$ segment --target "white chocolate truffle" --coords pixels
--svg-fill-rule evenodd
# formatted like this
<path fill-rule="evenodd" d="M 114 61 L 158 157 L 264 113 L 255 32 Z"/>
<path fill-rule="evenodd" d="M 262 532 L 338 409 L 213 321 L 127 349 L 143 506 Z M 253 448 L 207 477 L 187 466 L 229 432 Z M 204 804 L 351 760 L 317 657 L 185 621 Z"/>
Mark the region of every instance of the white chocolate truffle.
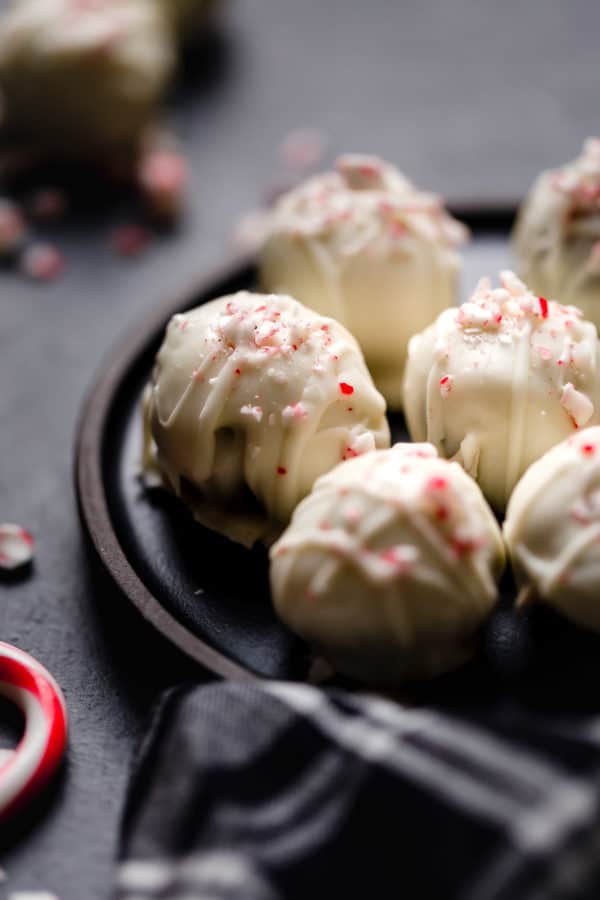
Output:
<path fill-rule="evenodd" d="M 600 327 L 600 138 L 590 138 L 585 143 L 580 157 L 558 169 L 544 172 L 536 179 L 520 210 L 514 233 L 514 243 L 519 262 L 520 274 L 533 289 L 543 295 L 556 297 L 562 303 L 575 305 L 582 309 L 584 316 Z"/>
<path fill-rule="evenodd" d="M 373 378 L 392 409 L 402 406 L 402 374 L 409 338 L 435 319 L 437 313 L 456 302 L 460 259 L 455 249 L 466 237 L 466 228 L 448 215 L 438 197 L 418 191 L 396 168 L 374 156 L 346 155 L 337 160 L 336 171 L 313 177 L 280 199 L 267 221 L 265 241 L 259 254 L 260 281 L 266 290 L 285 290 L 322 314 L 334 316 L 354 334 L 361 346 Z"/>
<path fill-rule="evenodd" d="M 501 288 L 493 290 L 489 279 L 481 279 L 471 299 L 457 310 L 443 312 L 434 324 L 411 340 L 405 378 L 405 409 L 410 435 L 417 441 L 427 440 L 435 445 L 442 456 L 458 460 L 479 483 L 487 499 L 499 512 L 504 509 L 516 482 L 531 463 L 578 428 L 600 422 L 600 394 L 597 333 L 594 325 L 582 319 L 579 310 L 534 296 L 512 272 L 500 273 Z"/>
<path fill-rule="evenodd" d="M 508 506 L 504 535 L 517 581 L 523 588 L 521 599 L 538 599 L 551 604 L 576 623 L 600 632 L 600 427 L 593 427 L 582 431 L 553 448 L 527 470 L 515 489 Z"/>
<path fill-rule="evenodd" d="M 316 314 L 290 297 L 242 292 L 207 303 L 172 319 L 156 361 L 151 387 L 146 396 L 146 465 L 156 465 L 165 483 L 190 506 L 198 521 L 248 546 L 279 531 L 288 521 L 297 502 L 309 492 L 315 480 L 342 460 L 390 444 L 384 401 L 373 384 L 356 341 L 337 321 Z"/>
<path fill-rule="evenodd" d="M 0 21 L 0 89 L 3 135 L 6 140 L 29 148 L 38 153 L 93 157 L 110 152 L 129 153 L 136 148 L 153 117 L 174 63 L 172 35 L 159 7 L 146 0 L 17 0 Z"/>
<path fill-rule="evenodd" d="M 311 643 L 342 672 L 368 682 L 393 684 L 406 679 L 433 676 L 461 664 L 473 650 L 475 633 L 497 601 L 497 583 L 504 564 L 504 552 L 499 528 L 476 483 L 456 464 L 440 458 L 430 444 L 398 444 L 387 450 L 374 452 L 342 464 L 318 480 L 309 496 L 296 508 L 290 525 L 271 550 L 271 584 L 275 609 L 290 628 Z"/>

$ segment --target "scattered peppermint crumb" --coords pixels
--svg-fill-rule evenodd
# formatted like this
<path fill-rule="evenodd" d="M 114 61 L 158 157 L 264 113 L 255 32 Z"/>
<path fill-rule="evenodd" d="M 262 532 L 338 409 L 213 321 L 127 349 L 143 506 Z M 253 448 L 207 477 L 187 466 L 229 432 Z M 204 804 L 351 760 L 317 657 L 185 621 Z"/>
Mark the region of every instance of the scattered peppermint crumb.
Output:
<path fill-rule="evenodd" d="M 343 395 L 352 395 L 354 392 L 354 387 L 346 382 L 340 382 L 339 384 L 340 390 Z"/>
<path fill-rule="evenodd" d="M 23 274 L 34 281 L 50 282 L 56 280 L 65 272 L 65 261 L 61 252 L 53 244 L 41 243 L 34 243 L 23 252 L 20 261 L 20 268 Z"/>
<path fill-rule="evenodd" d="M 151 214 L 161 218 L 173 219 L 180 213 L 188 177 L 187 161 L 179 152 L 168 149 L 159 149 L 148 154 L 142 161 L 138 175 L 138 180 Z"/>
<path fill-rule="evenodd" d="M 11 201 L 4 199 L 0 199 L 0 255 L 12 254 L 17 250 L 27 234 L 27 227 L 22 213 L 19 207 Z"/>
<path fill-rule="evenodd" d="M 0 569 L 11 571 L 26 565 L 32 561 L 34 550 L 34 540 L 31 534 L 21 526 L 11 523 L 2 523 L 0 527 Z"/>
<path fill-rule="evenodd" d="M 301 172 L 318 165 L 323 157 L 327 143 L 324 134 L 315 128 L 306 127 L 295 129 L 289 132 L 280 145 L 279 153 L 283 164 L 293 170 Z"/>
<path fill-rule="evenodd" d="M 67 208 L 67 201 L 65 193 L 57 188 L 48 187 L 37 190 L 33 195 L 31 199 L 29 208 L 32 216 L 38 220 L 43 221 L 54 221 L 63 216 Z"/>
<path fill-rule="evenodd" d="M 111 235 L 111 244 L 116 253 L 124 257 L 133 257 L 139 255 L 147 246 L 151 238 L 150 232 L 142 226 L 134 224 L 128 224 L 115 228 Z"/>

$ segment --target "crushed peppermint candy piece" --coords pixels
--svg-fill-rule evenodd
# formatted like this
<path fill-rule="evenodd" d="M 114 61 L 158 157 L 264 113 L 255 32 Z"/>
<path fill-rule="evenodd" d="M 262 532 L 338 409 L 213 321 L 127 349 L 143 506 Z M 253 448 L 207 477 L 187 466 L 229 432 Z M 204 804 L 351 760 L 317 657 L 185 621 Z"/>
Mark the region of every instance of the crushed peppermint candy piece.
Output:
<path fill-rule="evenodd" d="M 585 394 L 575 389 L 572 383 L 568 383 L 563 386 L 560 400 L 561 404 L 567 412 L 576 428 L 581 428 L 588 422 L 593 415 L 594 411 L 594 405 Z"/>
<path fill-rule="evenodd" d="M 282 411 L 282 420 L 303 419 L 308 415 L 308 411 L 305 405 L 301 401 L 287 406 Z"/>
<path fill-rule="evenodd" d="M 385 181 L 390 166 L 378 157 L 366 154 L 344 154 L 336 159 L 336 170 L 342 175 L 349 186 L 355 189 L 384 189 Z"/>
<path fill-rule="evenodd" d="M 20 261 L 20 268 L 23 274 L 33 280 L 43 282 L 50 282 L 59 278 L 65 272 L 65 260 L 63 255 L 54 245 L 47 243 L 34 243 L 23 252 Z"/>
<path fill-rule="evenodd" d="M 379 559 L 391 567 L 395 575 L 398 576 L 409 574 L 414 568 L 419 559 L 420 553 L 418 548 L 413 545 L 396 545 L 386 549 L 379 554 Z"/>
<path fill-rule="evenodd" d="M 34 552 L 34 540 L 31 534 L 21 526 L 11 523 L 2 523 L 0 527 L 0 569 L 7 571 L 12 571 L 27 565 L 32 561 Z"/>
<path fill-rule="evenodd" d="M 292 130 L 286 136 L 279 147 L 279 155 L 284 165 L 295 171 L 302 172 L 310 169 L 318 165 L 324 156 L 327 140 L 322 132 L 314 128 L 307 127 Z"/>
<path fill-rule="evenodd" d="M 263 416 L 263 409 L 259 406 L 254 406 L 247 404 L 241 407 L 240 412 L 242 415 L 249 416 L 255 419 L 256 422 L 261 423 Z"/>
<path fill-rule="evenodd" d="M 173 219 L 180 215 L 185 190 L 188 179 L 188 169 L 187 162 L 181 153 L 171 149 L 160 149 L 149 152 L 143 159 L 138 172 L 138 181 L 151 214 L 161 219 Z"/>
<path fill-rule="evenodd" d="M 54 221 L 63 216 L 67 208 L 67 199 L 65 193 L 61 190 L 57 188 L 48 187 L 37 190 L 31 198 L 29 208 L 32 216 L 36 219 L 42 221 Z"/>
<path fill-rule="evenodd" d="M 374 435 L 370 432 L 365 432 L 353 439 L 351 446 L 347 450 L 351 450 L 353 456 L 359 456 L 371 451 L 376 448 Z"/>
<path fill-rule="evenodd" d="M 0 255 L 4 256 L 12 254 L 16 252 L 24 240 L 27 234 L 27 226 L 22 212 L 18 206 L 12 202 L 6 199 L 0 199 Z"/>
<path fill-rule="evenodd" d="M 451 391 L 453 387 L 454 383 L 454 378 L 451 374 L 447 374 L 441 377 L 439 382 L 440 392 L 442 396 L 447 396 Z"/>
<path fill-rule="evenodd" d="M 120 255 L 124 257 L 133 257 L 139 255 L 146 247 L 151 239 L 150 231 L 142 226 L 134 224 L 129 224 L 117 227 L 112 233 L 111 238 L 111 243 L 114 250 Z"/>

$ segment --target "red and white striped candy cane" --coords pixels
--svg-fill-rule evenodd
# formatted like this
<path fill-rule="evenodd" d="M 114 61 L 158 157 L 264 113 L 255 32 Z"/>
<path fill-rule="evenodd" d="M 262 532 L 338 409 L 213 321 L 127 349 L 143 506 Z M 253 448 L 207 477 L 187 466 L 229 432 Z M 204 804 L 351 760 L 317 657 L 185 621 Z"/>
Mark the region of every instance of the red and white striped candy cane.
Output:
<path fill-rule="evenodd" d="M 0 641 L 0 694 L 22 709 L 25 720 L 23 737 L 14 751 L 0 752 L 0 820 L 7 818 L 48 782 L 61 760 L 65 749 L 67 733 L 67 717 L 64 699 L 60 688 L 47 670 L 32 657 L 17 648 Z"/>

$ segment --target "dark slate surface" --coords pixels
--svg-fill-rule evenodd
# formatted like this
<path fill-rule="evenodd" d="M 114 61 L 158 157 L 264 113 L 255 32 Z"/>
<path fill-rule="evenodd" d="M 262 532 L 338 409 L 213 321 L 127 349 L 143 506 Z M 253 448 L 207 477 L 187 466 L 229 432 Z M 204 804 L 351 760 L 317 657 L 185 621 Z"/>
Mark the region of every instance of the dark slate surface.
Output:
<path fill-rule="evenodd" d="M 489 3 L 470 0 L 372 0 L 363 4 L 341 0 L 307 3 L 278 0 L 230 0 L 222 36 L 205 66 L 197 65 L 167 114 L 184 139 L 193 167 L 193 193 L 185 223 L 178 235 L 160 240 L 136 263 L 115 258 L 106 243 L 111 214 L 68 222 L 55 236 L 68 255 L 69 273 L 54 287 L 30 286 L 9 272 L 0 274 L 0 519 L 20 522 L 36 534 L 39 544 L 34 573 L 24 580 L 0 586 L 0 636 L 37 655 L 65 688 L 71 716 L 71 742 L 65 774 L 37 821 L 4 841 L 0 862 L 9 877 L 0 892 L 47 889 L 65 900 L 94 900 L 108 896 L 118 818 L 130 760 L 155 692 L 189 674 L 186 665 L 137 623 L 126 606 L 86 558 L 71 486 L 73 433 L 79 402 L 104 352 L 134 317 L 224 256 L 231 224 L 239 212 L 254 205 L 275 164 L 275 146 L 290 128 L 310 123 L 329 132 L 333 153 L 343 149 L 374 150 L 395 160 L 420 183 L 460 200 L 506 200 L 520 195 L 540 167 L 572 157 L 585 134 L 597 131 L 597 42 L 600 8 L 584 0 Z"/>

